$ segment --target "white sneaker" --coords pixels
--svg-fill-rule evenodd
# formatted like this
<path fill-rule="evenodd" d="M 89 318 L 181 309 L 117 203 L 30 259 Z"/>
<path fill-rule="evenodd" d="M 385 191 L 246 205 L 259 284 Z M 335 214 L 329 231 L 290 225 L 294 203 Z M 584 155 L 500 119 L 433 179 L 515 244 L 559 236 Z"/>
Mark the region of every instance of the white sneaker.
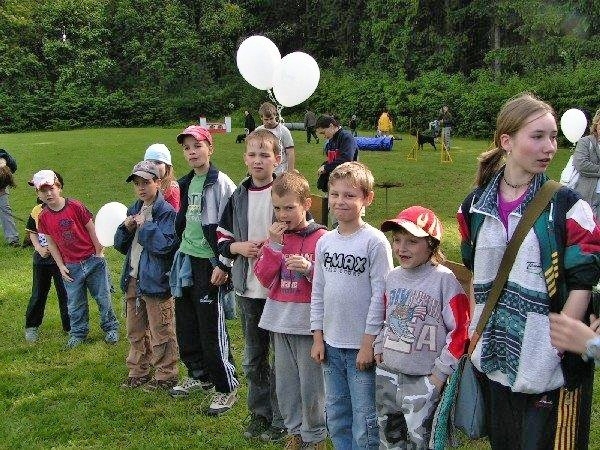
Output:
<path fill-rule="evenodd" d="M 207 414 L 214 416 L 222 414 L 228 411 L 235 403 L 237 401 L 236 390 L 229 393 L 220 393 L 218 392 L 213 396 L 212 401 L 207 411 Z"/>
<path fill-rule="evenodd" d="M 37 341 L 39 336 L 37 327 L 29 327 L 25 329 L 25 338 L 27 342 L 32 343 Z"/>
<path fill-rule="evenodd" d="M 186 377 L 180 382 L 175 386 L 168 391 L 170 395 L 175 398 L 180 397 L 184 397 L 188 396 L 191 392 L 199 390 L 210 391 L 214 386 L 212 382 L 206 381 L 189 377 Z"/>

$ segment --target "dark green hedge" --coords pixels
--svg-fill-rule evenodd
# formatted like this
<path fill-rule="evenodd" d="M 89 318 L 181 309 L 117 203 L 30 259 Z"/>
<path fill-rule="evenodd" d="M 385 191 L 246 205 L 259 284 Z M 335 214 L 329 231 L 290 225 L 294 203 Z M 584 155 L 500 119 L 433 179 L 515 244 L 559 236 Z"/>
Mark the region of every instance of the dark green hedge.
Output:
<path fill-rule="evenodd" d="M 373 69 L 351 72 L 340 67 L 322 71 L 320 84 L 316 92 L 306 103 L 293 108 L 284 108 L 283 114 L 287 121 L 301 120 L 306 105 L 318 113 L 333 113 L 347 123 L 352 114 L 357 114 L 361 129 L 373 129 L 382 107 L 387 107 L 395 118 L 396 130 L 425 129 L 444 103 L 449 105 L 456 119 L 455 131 L 457 135 L 487 138 L 491 136 L 497 111 L 506 99 L 522 91 L 534 92 L 554 106 L 559 116 L 569 107 L 577 107 L 592 115 L 599 106 L 597 87 L 600 83 L 600 64 L 587 63 L 568 70 L 531 73 L 527 76 L 496 79 L 487 71 L 476 72 L 469 78 L 459 74 L 450 75 L 437 71 L 429 72 L 409 82 L 401 72 L 395 78 Z M 158 91 L 107 92 L 103 87 L 94 92 L 73 85 L 61 91 L 52 90 L 50 86 L 42 86 L 17 98 L 0 89 L 0 130 L 6 132 L 40 130 L 44 129 L 61 130 L 85 127 L 126 127 L 152 125 L 166 125 L 196 120 L 200 113 L 213 120 L 233 112 L 234 124 L 244 109 L 256 110 L 261 102 L 268 99 L 266 93 L 256 90 L 239 77 L 235 76 L 214 82 L 202 89 L 183 89 L 174 95 Z"/>

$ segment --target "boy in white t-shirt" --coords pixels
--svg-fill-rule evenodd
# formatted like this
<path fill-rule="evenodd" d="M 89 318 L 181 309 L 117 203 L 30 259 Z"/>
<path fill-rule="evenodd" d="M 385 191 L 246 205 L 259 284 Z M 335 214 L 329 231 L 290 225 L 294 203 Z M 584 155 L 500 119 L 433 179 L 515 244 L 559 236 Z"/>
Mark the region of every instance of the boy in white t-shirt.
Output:
<path fill-rule="evenodd" d="M 278 141 L 274 134 L 264 129 L 258 129 L 247 136 L 244 160 L 249 176 L 236 189 L 229 200 L 220 221 L 217 231 L 219 252 L 222 257 L 233 259 L 232 280 L 237 299 L 245 343 L 243 367 L 248 381 L 248 406 L 251 418 L 243 436 L 249 438 L 260 438 L 266 441 L 279 441 L 284 439 L 286 432 L 277 403 L 275 388 L 275 376 L 274 369 L 269 361 L 270 337 L 269 332 L 258 327 L 269 291 L 262 286 L 252 270 L 262 246 L 268 238 L 270 227 L 273 221 L 273 207 L 271 192 L 275 169 L 279 162 Z"/>
<path fill-rule="evenodd" d="M 288 128 L 283 124 L 277 121 L 278 112 L 276 107 L 272 103 L 266 102 L 259 107 L 259 114 L 263 124 L 255 129 L 267 129 L 276 136 L 279 142 L 278 146 L 281 157 L 281 161 L 275 169 L 275 174 L 279 175 L 287 171 L 293 172 L 295 168 L 295 152 L 294 141 Z"/>

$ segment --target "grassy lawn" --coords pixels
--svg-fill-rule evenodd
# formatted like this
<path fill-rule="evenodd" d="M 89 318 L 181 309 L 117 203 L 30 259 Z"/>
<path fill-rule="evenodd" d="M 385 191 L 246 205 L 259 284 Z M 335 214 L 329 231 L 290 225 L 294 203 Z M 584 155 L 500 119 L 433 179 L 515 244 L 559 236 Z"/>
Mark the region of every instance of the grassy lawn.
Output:
<path fill-rule="evenodd" d="M 1 274 L 0 281 L 0 329 L 4 332 L 0 353 L 0 448 L 276 448 L 245 440 L 242 435 L 247 417 L 245 382 L 243 375 L 239 401 L 233 410 L 219 418 L 209 418 L 199 413 L 208 405 L 209 396 L 199 395 L 183 400 L 174 400 L 162 393 L 150 394 L 140 391 L 125 392 L 118 387 L 126 375 L 125 359 L 127 348 L 123 318 L 118 346 L 110 347 L 103 342 L 95 304 L 90 306 L 90 342 L 71 351 L 63 350 L 68 336 L 62 334 L 55 293 L 51 291 L 39 341 L 33 346 L 24 341 L 24 315 L 31 288 L 31 249 L 11 249 L 2 241 L 0 248 Z M 140 129 L 100 129 L 3 135 L 1 146 L 16 156 L 19 166 L 16 176 L 18 187 L 11 192 L 10 201 L 21 231 L 35 201 L 35 191 L 26 184 L 34 172 L 48 168 L 60 172 L 65 180 L 64 195 L 81 199 L 95 214 L 104 203 L 116 201 L 129 205 L 134 199 L 131 186 L 124 182 L 133 165 L 141 159 L 147 145 L 162 141 L 171 149 L 176 173 L 180 176 L 189 171 L 175 138 L 180 129 L 145 128 Z M 396 142 L 392 152 L 361 152 L 360 160 L 372 169 L 377 182 L 398 182 L 403 184 L 387 191 L 378 187 L 374 204 L 367 212 L 367 220 L 377 226 L 386 218 L 396 215 L 399 210 L 412 204 L 423 204 L 438 213 L 444 224 L 445 235 L 442 247 L 449 259 L 459 260 L 458 232 L 454 217 L 459 204 L 469 191 L 474 177 L 477 154 L 488 147 L 488 142 L 452 139 L 452 163 L 440 163 L 440 154 L 429 147 L 419 153 L 416 161 L 406 160 L 415 138 L 405 136 Z M 243 144 L 235 144 L 235 137 L 241 130 L 235 129 L 232 134 L 217 135 L 213 161 L 237 183 L 246 172 L 242 160 Z M 304 132 L 294 131 L 297 167 L 315 185 L 316 171 L 323 159 L 322 145 L 306 144 Z M 239 323 L 231 320 L 230 326 L 237 365 L 241 372 L 243 345 Z M 106 250 L 114 283 L 118 283 L 123 257 L 111 248 Z M 600 448 L 599 396 L 598 385 L 593 417 L 592 448 Z M 561 149 L 548 172 L 557 178 L 568 157 L 568 150 Z M 120 318 L 122 310 L 122 294 L 117 291 L 112 300 Z M 486 443 L 471 443 L 462 448 L 488 448 Z"/>

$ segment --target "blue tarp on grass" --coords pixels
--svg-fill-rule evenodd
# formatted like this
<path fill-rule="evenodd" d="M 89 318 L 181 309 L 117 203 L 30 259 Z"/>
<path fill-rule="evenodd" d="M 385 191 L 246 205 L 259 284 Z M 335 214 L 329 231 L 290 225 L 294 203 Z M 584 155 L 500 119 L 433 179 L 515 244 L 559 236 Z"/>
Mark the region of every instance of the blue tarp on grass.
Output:
<path fill-rule="evenodd" d="M 382 137 L 355 137 L 356 142 L 360 150 L 375 151 L 391 151 L 394 141 L 393 137 L 389 136 L 384 136 Z"/>

